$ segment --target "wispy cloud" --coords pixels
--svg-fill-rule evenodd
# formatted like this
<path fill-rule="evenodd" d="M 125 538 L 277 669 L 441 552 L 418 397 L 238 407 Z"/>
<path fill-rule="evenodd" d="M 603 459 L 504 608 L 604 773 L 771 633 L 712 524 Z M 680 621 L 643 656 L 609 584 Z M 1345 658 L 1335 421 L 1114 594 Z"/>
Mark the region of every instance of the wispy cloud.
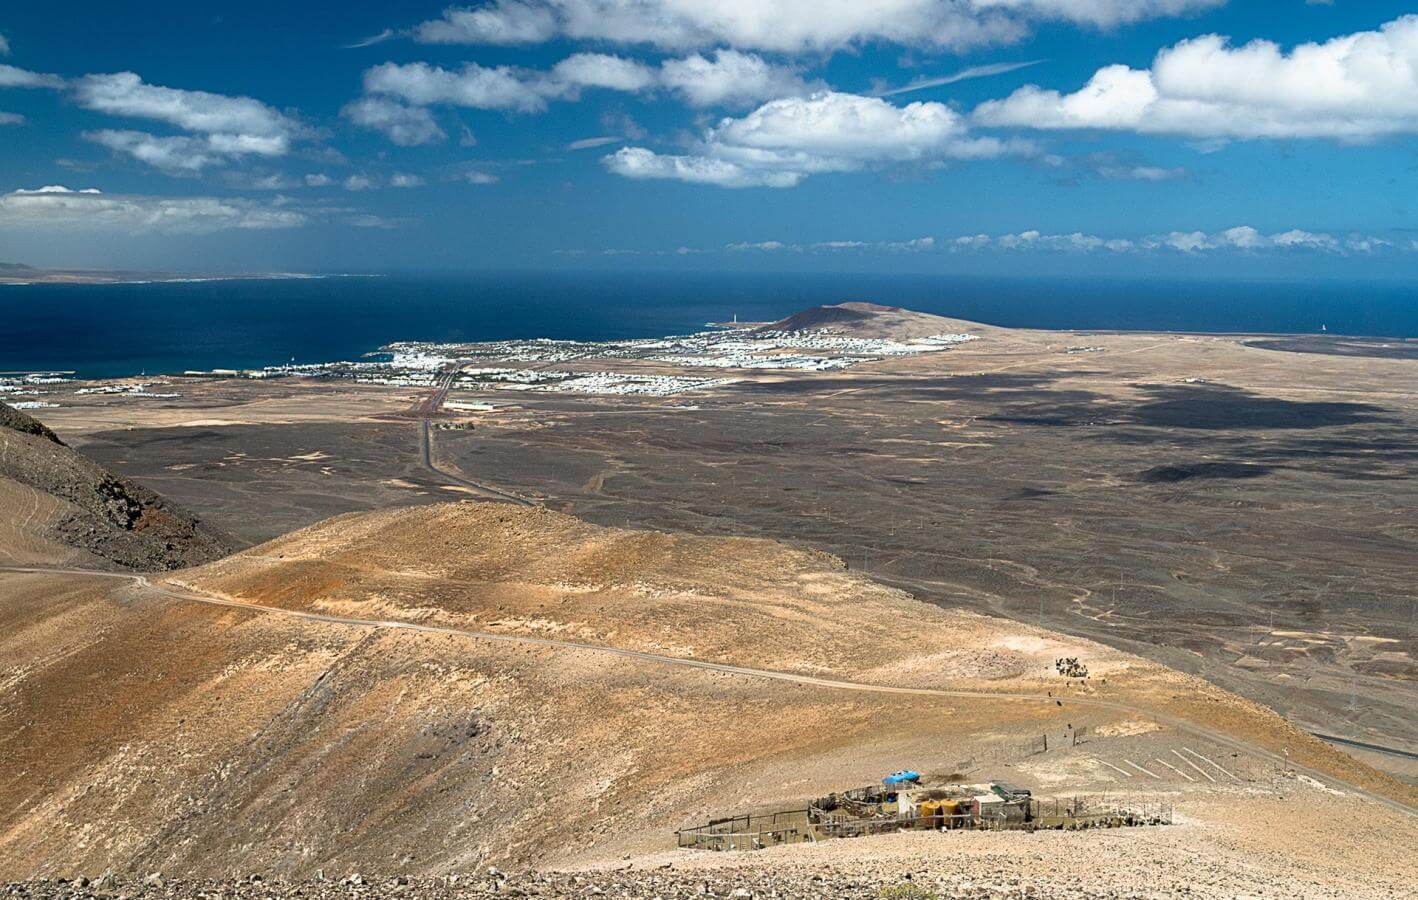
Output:
<path fill-rule="evenodd" d="M 945 76 L 917 79 L 904 86 L 876 91 L 872 95 L 881 97 L 898 95 L 956 83 L 967 80 L 1000 75 L 1037 65 L 1047 60 L 1040 59 L 1027 61 L 994 63 L 970 67 Z"/>
<path fill-rule="evenodd" d="M 399 35 L 392 29 L 387 28 L 379 33 L 350 44 L 345 45 L 345 49 L 358 49 L 376 45 L 392 39 Z"/>
<path fill-rule="evenodd" d="M 567 150 L 575 151 L 595 148 L 619 142 L 625 139 L 620 136 L 599 136 L 572 141 L 565 146 Z"/>

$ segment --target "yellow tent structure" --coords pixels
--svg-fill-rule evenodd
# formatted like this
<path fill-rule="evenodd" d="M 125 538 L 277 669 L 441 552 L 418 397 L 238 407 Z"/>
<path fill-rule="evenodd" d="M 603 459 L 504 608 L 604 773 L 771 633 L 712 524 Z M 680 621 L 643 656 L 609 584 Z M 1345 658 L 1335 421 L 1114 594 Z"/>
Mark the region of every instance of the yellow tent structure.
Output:
<path fill-rule="evenodd" d="M 962 812 L 962 802 L 955 799 L 940 800 L 940 813 L 943 818 L 943 827 L 950 828 L 957 828 L 962 826 L 963 820 L 959 817 Z"/>

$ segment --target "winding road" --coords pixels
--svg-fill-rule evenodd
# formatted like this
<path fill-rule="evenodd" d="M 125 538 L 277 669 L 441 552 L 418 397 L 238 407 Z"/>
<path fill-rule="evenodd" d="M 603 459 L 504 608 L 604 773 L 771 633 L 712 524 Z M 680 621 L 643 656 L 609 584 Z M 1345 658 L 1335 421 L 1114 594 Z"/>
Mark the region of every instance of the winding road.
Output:
<path fill-rule="evenodd" d="M 330 624 L 455 636 L 491 642 L 611 655 L 655 664 L 681 667 L 828 689 L 884 694 L 1087 706 L 1146 717 L 1190 736 L 1271 762 L 1374 801 L 1409 816 L 1418 816 L 1418 808 L 1311 768 L 1226 733 L 1210 729 L 1179 718 L 1116 701 L 997 691 L 902 687 L 825 678 L 782 671 L 732 665 L 688 657 L 669 656 L 609 646 L 393 620 L 378 620 L 285 609 L 188 591 L 154 583 L 145 575 L 77 569 L 13 566 L 0 566 L 0 573 L 10 573 L 94 577 L 128 581 L 142 590 L 177 600 Z"/>

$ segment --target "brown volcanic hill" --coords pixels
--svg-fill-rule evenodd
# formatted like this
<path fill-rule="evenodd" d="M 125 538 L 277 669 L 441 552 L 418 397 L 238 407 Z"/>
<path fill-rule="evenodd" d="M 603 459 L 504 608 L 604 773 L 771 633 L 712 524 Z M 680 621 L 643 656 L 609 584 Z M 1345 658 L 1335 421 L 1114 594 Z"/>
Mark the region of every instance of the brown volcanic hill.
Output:
<path fill-rule="evenodd" d="M 1141 791 L 1175 800 L 1189 825 L 1103 840 L 1120 884 L 1134 884 L 1161 842 L 1181 841 L 1218 886 L 1237 868 L 1285 865 L 1267 817 L 1281 817 L 1308 860 L 1297 884 L 1349 884 L 1358 859 L 1375 894 L 1404 882 L 1403 850 L 1418 833 L 1409 819 L 1355 795 L 1340 817 L 1322 810 L 1333 798 L 1265 760 L 1229 752 L 1124 709 L 1081 705 L 1075 698 L 1107 698 L 1195 719 L 1358 777 L 1366 770 L 1291 729 L 1275 715 L 1197 680 L 1114 650 L 991 617 L 928 606 L 846 570 L 837 558 L 764 540 L 700 537 L 600 527 L 544 510 L 469 502 L 341 516 L 177 577 L 226 605 L 207 605 L 84 576 L 0 575 L 0 685 L 0 878 L 121 872 L 213 875 L 467 872 L 481 865 L 620 864 L 622 855 L 669 850 L 675 828 L 727 812 L 797 803 L 908 766 L 948 774 L 959 766 L 1045 791 Z M 1042 701 L 869 692 L 674 665 L 662 658 L 691 658 L 889 685 L 1053 693 Z M 1236 779 L 1187 780 L 1155 765 L 1165 782 L 1117 775 L 1101 763 L 1148 762 L 1184 745 L 1220 762 Z M 1039 755 L 1037 736 L 1068 728 L 1088 729 L 1086 745 Z M 1081 686 L 1053 671 L 1058 656 L 1082 656 L 1101 683 Z M 909 863 L 915 872 L 948 863 L 959 842 L 943 838 Z M 1028 852 L 1016 861 L 1037 874 L 1049 867 L 1049 853 Z M 624 648 L 660 658 L 614 656 L 590 647 Z M 1033 852 L 1046 837 L 1015 835 Z"/>
<path fill-rule="evenodd" d="M 0 495 L 17 513 L 8 528 L 27 533 L 26 549 L 37 552 L 36 541 L 49 544 L 48 562 L 64 561 L 53 558 L 56 544 L 89 558 L 96 557 L 134 570 L 167 570 L 199 564 L 229 553 L 239 545 L 233 538 L 210 526 L 141 485 L 98 466 L 63 443 L 51 430 L 29 415 L 0 402 Z"/>
<path fill-rule="evenodd" d="M 811 331 L 824 330 L 854 337 L 908 339 L 951 333 L 972 333 L 999 332 L 1005 330 L 993 326 L 867 302 L 853 301 L 839 304 L 819 306 L 799 312 L 754 330 L 758 333 L 781 331 Z"/>

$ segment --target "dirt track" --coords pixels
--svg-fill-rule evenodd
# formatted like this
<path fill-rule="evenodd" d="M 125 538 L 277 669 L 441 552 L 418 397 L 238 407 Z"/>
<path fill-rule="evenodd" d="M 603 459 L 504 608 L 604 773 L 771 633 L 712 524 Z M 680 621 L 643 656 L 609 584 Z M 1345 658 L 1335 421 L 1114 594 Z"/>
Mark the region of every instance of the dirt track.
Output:
<path fill-rule="evenodd" d="M 1015 701 L 1027 703 L 1083 705 L 1148 717 L 1186 733 L 1287 766 L 1319 780 L 1330 782 L 1411 816 L 1418 816 L 1418 809 L 1406 802 L 1376 793 L 1319 770 L 1308 767 L 1226 733 L 1193 724 L 1175 716 L 1114 701 L 1077 697 L 1058 699 L 1053 696 L 1002 691 L 957 690 L 870 684 L 718 663 L 694 658 L 664 655 L 600 645 L 391 620 L 377 620 L 286 609 L 186 591 L 176 591 L 150 581 L 147 576 L 80 570 L 0 566 L 0 572 L 89 576 L 130 581 L 141 588 L 173 599 L 354 627 L 403 630 L 420 633 L 452 635 L 480 640 L 553 648 L 558 650 L 609 654 L 662 665 L 680 666 L 746 677 L 780 681 L 832 689 L 887 694 Z"/>

